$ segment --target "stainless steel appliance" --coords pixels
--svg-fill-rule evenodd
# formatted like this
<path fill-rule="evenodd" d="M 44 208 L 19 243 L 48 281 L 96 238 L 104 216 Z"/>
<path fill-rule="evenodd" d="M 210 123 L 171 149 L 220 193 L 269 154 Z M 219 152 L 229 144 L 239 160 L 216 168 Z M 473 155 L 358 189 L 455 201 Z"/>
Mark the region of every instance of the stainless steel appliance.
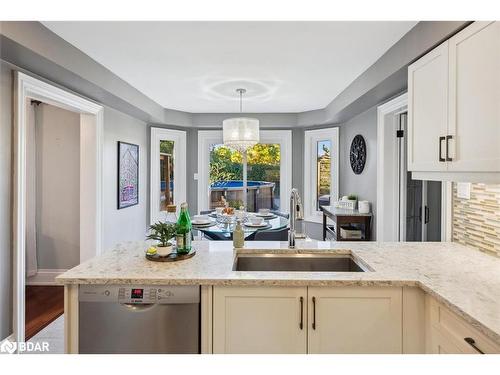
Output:
<path fill-rule="evenodd" d="M 193 353 L 200 353 L 200 286 L 157 286 L 135 285 L 81 285 L 79 291 L 79 353 L 170 353 L 174 354 Z"/>

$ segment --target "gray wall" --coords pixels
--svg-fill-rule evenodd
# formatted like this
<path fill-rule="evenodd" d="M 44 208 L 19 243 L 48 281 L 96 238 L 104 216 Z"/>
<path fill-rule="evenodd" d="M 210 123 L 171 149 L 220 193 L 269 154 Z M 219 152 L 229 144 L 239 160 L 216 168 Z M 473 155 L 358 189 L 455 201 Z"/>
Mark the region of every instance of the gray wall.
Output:
<path fill-rule="evenodd" d="M 372 226 L 372 239 L 376 240 L 376 207 L 377 191 L 376 187 L 377 179 L 377 105 L 341 124 L 328 125 L 332 127 L 338 126 L 340 147 L 339 154 L 339 197 L 351 194 L 356 194 L 360 200 L 367 200 L 370 202 L 372 211 L 374 215 Z M 350 146 L 353 139 L 357 134 L 361 134 L 365 140 L 367 148 L 367 158 L 364 170 L 360 175 L 355 175 L 351 168 L 349 156 Z M 305 231 L 311 238 L 318 239 L 322 239 L 322 228 L 321 224 L 305 222 Z M 304 165 L 296 174 L 303 176 Z M 299 186 L 299 180 L 296 185 Z"/>
<path fill-rule="evenodd" d="M 0 340 L 12 333 L 11 329 L 12 315 L 12 275 L 11 271 L 12 259 L 12 242 L 11 238 L 12 228 L 11 211 L 12 193 L 11 189 L 12 179 L 12 113 L 12 80 L 11 71 L 0 61 L 0 172 L 0 270 Z"/>
<path fill-rule="evenodd" d="M 103 251 L 107 250 L 118 242 L 144 239 L 147 229 L 149 197 L 148 163 L 149 145 L 148 125 L 144 122 L 105 106 L 104 116 L 103 176 Z M 118 210 L 117 205 L 117 141 L 122 141 L 139 145 L 139 204 Z"/>
<path fill-rule="evenodd" d="M 339 190 L 340 196 L 352 194 L 356 194 L 359 200 L 368 200 L 371 204 L 372 212 L 376 215 L 377 183 L 377 108 L 373 107 L 341 125 L 340 130 L 340 156 L 339 165 L 340 173 L 339 177 L 340 181 L 340 185 Z M 362 173 L 358 175 L 354 174 L 350 165 L 349 153 L 352 140 L 357 134 L 361 134 L 365 139 L 367 150 L 367 157 L 365 167 Z M 374 220 L 372 226 L 372 239 L 376 239 L 376 216 L 374 216 Z"/>
<path fill-rule="evenodd" d="M 80 115 L 51 105 L 42 104 L 33 106 L 35 110 L 36 156 L 36 228 L 38 269 L 69 269 L 79 264 L 80 248 L 80 172 Z"/>

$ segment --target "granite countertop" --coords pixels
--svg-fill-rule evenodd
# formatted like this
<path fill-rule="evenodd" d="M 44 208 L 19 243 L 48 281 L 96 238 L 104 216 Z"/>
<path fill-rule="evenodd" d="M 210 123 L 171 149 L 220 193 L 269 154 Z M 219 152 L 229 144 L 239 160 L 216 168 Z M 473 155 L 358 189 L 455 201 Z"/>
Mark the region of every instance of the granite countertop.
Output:
<path fill-rule="evenodd" d="M 328 253 L 349 254 L 373 271 L 348 273 L 336 272 L 260 272 L 232 271 L 235 253 L 230 241 L 199 241 L 194 243 L 197 253 L 192 259 L 174 263 L 159 263 L 146 260 L 144 255 L 148 242 L 130 242 L 120 244 L 102 255 L 85 262 L 57 277 L 57 282 L 63 284 L 152 284 L 175 285 L 241 285 L 298 286 L 415 286 L 420 287 L 500 345 L 500 259 L 455 243 L 428 242 L 410 243 L 352 242 L 326 242 L 309 240 L 296 242 L 299 249 L 289 250 L 286 242 L 247 242 L 246 247 L 236 251 L 243 253 L 263 252 L 294 253 Z"/>

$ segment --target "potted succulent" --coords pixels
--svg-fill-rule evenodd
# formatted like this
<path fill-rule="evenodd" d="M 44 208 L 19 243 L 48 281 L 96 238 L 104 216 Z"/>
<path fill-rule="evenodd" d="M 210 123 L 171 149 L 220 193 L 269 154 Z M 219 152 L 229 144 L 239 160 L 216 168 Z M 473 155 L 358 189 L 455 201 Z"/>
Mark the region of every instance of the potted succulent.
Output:
<path fill-rule="evenodd" d="M 357 209 L 356 208 L 358 198 L 357 195 L 353 194 L 351 194 L 347 196 L 347 200 L 351 202 L 352 202 L 353 208 L 353 209 Z"/>
<path fill-rule="evenodd" d="M 146 238 L 150 240 L 154 240 L 158 241 L 157 250 L 157 254 L 160 256 L 166 256 L 172 252 L 173 245 L 169 240 L 174 237 L 176 233 L 176 225 L 171 223 L 158 222 L 150 226 L 150 234 Z"/>
<path fill-rule="evenodd" d="M 349 202 L 349 209 L 355 209 L 358 197 L 355 194 L 351 194 L 347 196 L 343 196 L 341 200 L 345 202 Z"/>

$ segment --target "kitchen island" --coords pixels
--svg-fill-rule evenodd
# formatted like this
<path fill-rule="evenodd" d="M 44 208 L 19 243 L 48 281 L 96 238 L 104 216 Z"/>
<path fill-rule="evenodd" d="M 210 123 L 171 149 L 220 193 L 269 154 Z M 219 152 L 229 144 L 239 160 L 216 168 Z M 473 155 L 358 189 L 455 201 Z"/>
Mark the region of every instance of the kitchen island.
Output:
<path fill-rule="evenodd" d="M 245 303 L 281 300 L 301 304 L 292 314 L 282 314 L 300 320 L 300 332 L 285 341 L 295 341 L 300 343 L 287 352 L 301 352 L 302 341 L 311 348 L 313 335 L 318 335 L 315 322 L 317 307 L 327 306 L 327 301 L 334 301 L 335 312 L 318 310 L 319 318 L 337 313 L 352 292 L 359 302 L 352 306 L 359 315 L 366 308 L 368 316 L 375 319 L 370 311 L 387 312 L 394 315 L 384 323 L 383 331 L 399 327 L 390 345 L 372 352 L 445 352 L 449 338 L 442 336 L 447 329 L 451 330 L 450 337 L 469 327 L 491 353 L 500 350 L 500 260 L 491 256 L 454 243 L 382 243 L 298 241 L 297 249 L 289 250 L 285 242 L 250 242 L 243 249 L 233 250 L 232 243 L 217 241 L 194 241 L 197 254 L 191 259 L 175 263 L 157 263 L 146 260 L 144 255 L 148 242 L 132 242 L 119 244 L 109 251 L 66 272 L 57 278 L 58 282 L 65 285 L 66 343 L 67 352 L 78 352 L 78 287 L 84 284 L 104 285 L 129 284 L 154 285 L 201 285 L 201 348 L 203 353 L 222 352 L 243 352 L 240 344 L 230 344 L 231 333 L 225 331 L 228 312 L 235 296 Z M 300 254 L 336 256 L 348 256 L 364 267 L 364 272 L 235 271 L 234 267 L 236 255 L 260 254 Z M 458 344 L 449 344 L 459 352 L 476 351 L 477 344 L 470 345 L 468 336 Z M 342 347 L 336 343 L 327 347 L 332 350 L 356 352 L 352 347 Z M 261 310 L 255 310 L 253 316 L 285 306 L 271 305 Z M 254 305 L 235 305 L 235 311 L 249 311 Z M 368 305 L 374 301 L 387 301 L 383 306 Z M 346 310 L 345 318 L 356 315 Z M 323 293 L 329 290 L 343 295 Z M 361 314 L 357 322 L 366 321 Z M 371 352 L 368 346 L 361 352 Z"/>

